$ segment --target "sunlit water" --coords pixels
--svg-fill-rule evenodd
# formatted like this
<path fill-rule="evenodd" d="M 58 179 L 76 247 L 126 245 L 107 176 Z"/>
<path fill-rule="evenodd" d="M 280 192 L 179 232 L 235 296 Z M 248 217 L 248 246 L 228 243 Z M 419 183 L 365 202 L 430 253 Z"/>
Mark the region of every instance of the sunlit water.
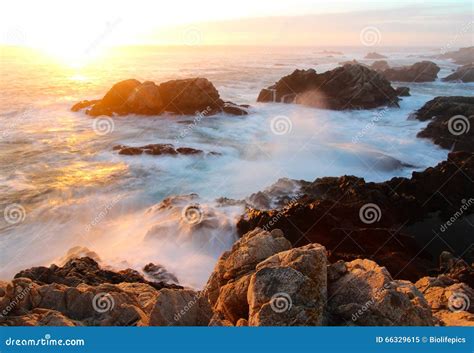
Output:
<path fill-rule="evenodd" d="M 427 123 L 407 119 L 409 114 L 437 95 L 473 95 L 474 85 L 440 82 L 409 85 L 412 96 L 403 98 L 400 108 L 338 112 L 277 103 L 259 104 L 255 102 L 259 91 L 297 68 L 314 68 L 319 72 L 334 68 L 338 62 L 362 58 L 368 51 L 343 48 L 344 56 L 328 57 L 317 49 L 253 49 L 142 48 L 131 50 L 116 50 L 105 57 L 81 67 L 72 67 L 32 53 L 15 50 L 2 50 L 0 97 L 1 130 L 0 141 L 0 208 L 2 212 L 13 204 L 21 205 L 26 212 L 23 222 L 12 224 L 0 217 L 0 278 L 9 278 L 20 269 L 55 262 L 71 247 L 81 245 L 97 252 L 105 265 L 121 268 L 128 266 L 139 270 L 149 262 L 162 264 L 185 285 L 200 287 L 204 284 L 218 257 L 236 239 L 235 220 L 242 211 L 239 206 L 217 207 L 214 200 L 219 197 L 241 199 L 272 184 L 282 177 L 311 180 L 323 176 L 357 175 L 371 181 L 382 181 L 395 176 L 410 176 L 412 171 L 432 166 L 445 159 L 448 152 L 440 149 L 427 140 L 417 139 L 416 134 Z M 170 79 L 203 76 L 214 83 L 224 99 L 251 105 L 250 114 L 244 117 L 219 115 L 193 123 L 194 116 L 115 117 L 113 132 L 100 136 L 93 130 L 93 120 L 82 113 L 70 113 L 71 104 L 83 99 L 100 98 L 113 83 L 129 78 L 159 82 Z M 122 156 L 111 150 L 116 144 L 143 145 L 148 143 L 166 143 L 197 148 L 220 155 L 172 157 L 140 156 Z M 386 50 L 391 65 L 412 64 L 431 52 L 427 50 Z M 196 225 L 183 222 L 180 211 L 186 204 L 199 202 L 205 211 L 203 223 Z M 285 116 L 287 134 L 275 134 L 271 127 L 272 119 Z M 159 203 L 168 196 L 198 194 L 193 199 L 185 196 L 170 207 L 160 207 Z M 436 61 L 443 68 L 438 77 L 446 77 L 456 65 L 446 61 Z"/>

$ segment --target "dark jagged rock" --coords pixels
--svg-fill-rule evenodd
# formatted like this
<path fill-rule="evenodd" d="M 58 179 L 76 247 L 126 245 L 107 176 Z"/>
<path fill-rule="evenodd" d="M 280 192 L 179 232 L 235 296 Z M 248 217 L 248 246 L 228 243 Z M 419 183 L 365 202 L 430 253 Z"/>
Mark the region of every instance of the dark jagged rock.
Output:
<path fill-rule="evenodd" d="M 275 84 L 261 91 L 257 100 L 262 103 L 271 101 L 289 103 L 294 103 L 328 109 L 340 110 L 349 109 L 366 109 L 389 105 L 398 105 L 398 98 L 394 89 L 385 78 L 373 70 L 361 65 L 346 65 L 321 74 L 316 73 L 315 69 L 303 70 L 296 70 L 291 74 L 282 78 Z"/>
<path fill-rule="evenodd" d="M 142 83 L 134 79 L 125 80 L 117 83 L 111 88 L 101 100 L 83 101 L 76 104 L 70 110 L 77 111 L 86 108 L 91 108 L 86 110 L 86 114 L 96 117 L 102 115 L 112 116 L 116 114 L 121 115 L 133 114 L 148 115 L 157 115 L 167 112 L 178 114 L 200 114 L 204 116 L 208 116 L 223 112 L 234 115 L 247 115 L 246 107 L 229 102 L 225 102 L 221 99 L 217 90 L 211 82 L 204 78 L 191 78 L 168 81 L 157 85 L 153 82 L 149 81 Z"/>
<path fill-rule="evenodd" d="M 459 50 L 455 51 L 448 52 L 438 56 L 438 58 L 445 59 L 449 59 L 453 60 L 456 64 L 460 65 L 464 65 L 473 64 L 474 52 L 474 46 L 470 46 L 472 47 L 460 48 Z"/>
<path fill-rule="evenodd" d="M 98 263 L 89 257 L 70 259 L 64 266 L 60 267 L 54 264 L 49 267 L 35 267 L 21 271 L 14 276 L 14 278 L 28 278 L 39 284 L 50 284 L 54 283 L 66 285 L 72 287 L 76 287 L 82 283 L 94 286 L 106 283 L 117 284 L 124 282 L 131 283 L 145 283 L 157 289 L 168 288 L 183 288 L 179 286 L 162 282 L 151 282 L 144 279 L 137 271 L 130 269 L 115 272 L 100 268 Z"/>
<path fill-rule="evenodd" d="M 179 155 L 177 154 L 185 155 L 189 155 L 200 154 L 205 153 L 201 150 L 188 147 L 182 147 L 176 148 L 170 144 L 151 144 L 143 146 L 137 147 L 132 147 L 121 145 L 114 146 L 113 150 L 119 151 L 119 154 L 124 155 L 130 155 L 128 156 L 145 154 L 152 155 Z"/>
<path fill-rule="evenodd" d="M 437 97 L 427 103 L 413 114 L 415 118 L 422 121 L 431 120 L 427 127 L 418 133 L 418 137 L 428 138 L 432 139 L 434 143 L 444 148 L 456 151 L 469 151 L 474 152 L 474 97 L 465 97 L 453 96 L 451 97 Z"/>
<path fill-rule="evenodd" d="M 374 52 L 371 52 L 367 54 L 364 58 L 367 59 L 383 59 L 387 58 L 387 57 L 378 53 Z"/>
<path fill-rule="evenodd" d="M 470 82 L 474 82 L 474 66 L 473 64 L 469 64 L 458 68 L 455 72 L 444 78 L 443 77 L 443 81 L 453 81 Z"/>
<path fill-rule="evenodd" d="M 347 261 L 359 258 L 369 258 L 386 267 L 398 278 L 415 280 L 428 273 L 437 266 L 432 256 L 421 249 L 427 244 L 419 244 L 407 227 L 428 218 L 435 213 L 440 217 L 432 222 L 433 229 L 438 229 L 444 221 L 458 210 L 463 200 L 473 198 L 474 181 L 474 160 L 472 153 L 450 153 L 448 160 L 422 172 L 414 172 L 412 178 L 394 178 L 384 183 L 366 183 L 363 179 L 351 176 L 336 178 L 320 178 L 311 183 L 302 182 L 301 193 L 297 201 L 284 208 L 265 211 L 249 208 L 237 223 L 239 233 L 243 234 L 257 227 L 268 229 L 282 229 L 293 245 L 299 246 L 313 242 L 323 244 L 330 252 L 331 261 L 342 259 Z M 370 223 L 364 222 L 360 212 L 367 204 L 376 204 L 377 208 L 372 207 L 375 222 Z M 474 213 L 474 208 L 468 208 L 465 215 Z"/>
<path fill-rule="evenodd" d="M 414 64 L 410 66 L 399 67 L 386 69 L 383 74 L 389 81 L 410 82 L 431 82 L 436 80 L 438 72 L 441 70 L 435 63 L 428 61 L 423 61 Z"/>
<path fill-rule="evenodd" d="M 371 68 L 378 72 L 382 72 L 390 68 L 390 67 L 387 61 L 383 60 L 379 60 L 372 63 L 373 64 L 369 67 Z"/>
<path fill-rule="evenodd" d="M 410 91 L 409 87 L 397 87 L 396 90 L 398 96 L 402 97 L 406 96 L 410 96 Z"/>

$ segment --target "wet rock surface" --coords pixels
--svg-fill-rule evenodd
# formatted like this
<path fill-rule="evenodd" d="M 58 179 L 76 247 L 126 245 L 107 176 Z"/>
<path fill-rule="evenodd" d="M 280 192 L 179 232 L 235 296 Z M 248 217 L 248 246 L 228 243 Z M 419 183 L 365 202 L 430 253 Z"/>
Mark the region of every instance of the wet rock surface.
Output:
<path fill-rule="evenodd" d="M 348 261 L 360 258 L 369 258 L 388 268 L 395 278 L 415 280 L 430 273 L 436 266 L 436 258 L 423 249 L 426 244 L 418 242 L 414 237 L 418 235 L 408 226 L 429 218 L 434 214 L 438 215 L 432 222 L 432 229 L 439 229 L 447 219 L 457 212 L 467 202 L 474 199 L 468 190 L 473 190 L 474 170 L 473 154 L 468 152 L 450 153 L 448 160 L 422 172 L 414 172 L 411 179 L 403 178 L 395 178 L 382 183 L 366 183 L 363 179 L 352 176 L 319 178 L 312 182 L 302 182 L 299 197 L 289 205 L 280 209 L 264 210 L 249 208 L 236 225 L 242 235 L 258 226 L 268 230 L 280 228 L 295 247 L 315 242 L 324 245 L 330 252 L 329 261 L 343 260 Z M 444 240 L 459 248 L 469 247 L 469 243 L 456 245 L 442 233 Z M 473 208 L 465 207 L 464 217 L 473 213 Z"/>
<path fill-rule="evenodd" d="M 436 80 L 438 72 L 441 70 L 435 63 L 428 61 L 422 61 L 409 66 L 393 68 L 390 68 L 383 71 L 383 75 L 390 81 L 407 82 L 431 82 Z"/>
<path fill-rule="evenodd" d="M 447 81 L 466 82 L 474 82 L 474 64 L 468 64 L 458 68 L 455 72 L 451 74 L 444 78 L 443 77 L 443 81 Z"/>
<path fill-rule="evenodd" d="M 134 79 L 125 80 L 117 83 L 99 100 L 82 101 L 74 105 L 71 110 L 76 112 L 86 108 L 86 114 L 95 117 L 103 115 L 109 116 L 134 114 L 145 115 L 159 115 L 165 112 L 184 115 L 200 114 L 204 116 L 210 116 L 222 112 L 233 115 L 247 115 L 247 106 L 242 106 L 229 102 L 225 102 L 221 99 L 218 91 L 210 81 L 204 78 L 192 78 L 167 81 L 158 85 L 151 81 L 140 82 Z"/>
<path fill-rule="evenodd" d="M 444 148 L 454 151 L 467 151 L 474 152 L 474 97 L 465 97 L 454 96 L 450 97 L 437 97 L 427 103 L 412 115 L 417 119 L 423 121 L 430 121 L 426 128 L 419 132 L 417 136 L 430 139 L 436 144 Z"/>
<path fill-rule="evenodd" d="M 180 147 L 176 148 L 170 144 L 149 144 L 144 146 L 134 147 L 122 145 L 118 145 L 113 147 L 113 151 L 118 151 L 119 154 L 131 156 L 144 154 L 157 156 L 164 155 L 195 155 L 204 154 L 203 150 L 200 150 L 188 147 Z M 211 152 L 211 154 L 216 154 L 216 152 Z"/>
<path fill-rule="evenodd" d="M 321 108 L 338 110 L 353 109 L 367 109 L 382 106 L 397 106 L 398 99 L 395 90 L 387 80 L 375 71 L 362 65 L 356 64 L 347 64 L 333 70 L 318 74 L 314 69 L 302 70 L 296 70 L 291 74 L 282 78 L 273 85 L 261 91 L 257 99 L 258 102 L 276 102 L 301 104 Z"/>

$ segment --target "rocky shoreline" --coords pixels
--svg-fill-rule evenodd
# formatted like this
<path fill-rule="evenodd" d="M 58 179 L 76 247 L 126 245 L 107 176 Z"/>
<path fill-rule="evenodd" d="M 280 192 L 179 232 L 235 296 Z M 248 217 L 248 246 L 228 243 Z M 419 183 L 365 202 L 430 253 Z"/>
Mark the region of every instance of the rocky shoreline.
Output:
<path fill-rule="evenodd" d="M 472 224 L 474 212 L 474 130 L 470 128 L 474 114 L 474 97 L 436 97 L 414 113 L 412 118 L 430 122 L 417 136 L 430 139 L 436 144 L 451 151 L 446 161 L 406 178 L 397 177 L 381 183 L 368 182 L 355 176 L 327 177 L 311 181 L 283 179 L 267 190 L 252 195 L 246 200 L 220 199 L 222 203 L 239 203 L 247 206 L 236 225 L 239 237 L 233 246 L 220 257 L 205 287 L 200 291 L 180 286 L 176 277 L 159 265 L 147 264 L 141 273 L 131 269 L 118 271 L 102 267 L 95 253 L 85 251 L 71 252 L 63 264 L 26 269 L 17 273 L 12 281 L 0 281 L 0 325 L 23 325 L 94 326 L 98 325 L 173 326 L 263 326 L 324 325 L 365 326 L 369 325 L 474 326 L 474 250 L 472 240 Z M 399 97 L 410 95 L 407 87 L 393 88 L 390 81 L 428 82 L 436 79 L 439 69 L 433 62 L 423 62 L 402 68 L 390 68 L 386 62 L 374 62 L 372 69 L 354 62 L 327 72 L 317 74 L 315 70 L 297 70 L 260 92 L 257 102 L 293 103 L 334 110 L 365 109 L 398 105 Z M 164 82 L 158 85 L 150 81 L 127 80 L 116 83 L 101 100 L 82 101 L 72 107 L 73 112 L 83 110 L 90 116 L 185 114 L 201 113 L 206 116 L 222 113 L 245 116 L 248 107 L 223 101 L 214 85 L 204 77 Z M 168 156 L 216 154 L 188 147 L 178 147 L 168 144 L 150 144 L 143 146 L 116 146 L 112 149 L 121 155 L 132 156 L 139 155 Z M 461 68 L 448 80 L 469 80 L 473 65 Z M 369 52 L 368 59 L 379 59 L 385 56 Z M 463 50 L 457 57 L 466 65 Z M 463 254 L 457 258 L 451 252 Z"/>

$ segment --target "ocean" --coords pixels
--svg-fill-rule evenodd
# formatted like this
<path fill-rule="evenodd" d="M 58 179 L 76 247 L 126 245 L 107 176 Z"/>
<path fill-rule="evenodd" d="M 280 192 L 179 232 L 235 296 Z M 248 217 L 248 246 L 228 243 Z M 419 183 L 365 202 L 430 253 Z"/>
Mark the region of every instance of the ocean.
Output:
<path fill-rule="evenodd" d="M 222 205 L 215 202 L 217 198 L 243 199 L 283 178 L 311 180 L 326 176 L 356 175 L 370 181 L 383 181 L 396 176 L 409 177 L 413 171 L 420 171 L 445 159 L 449 151 L 439 148 L 429 140 L 416 138 L 416 134 L 428 123 L 408 118 L 411 113 L 436 96 L 474 95 L 474 84 L 442 82 L 439 78 L 449 75 L 457 66 L 448 61 L 430 59 L 441 67 L 437 82 L 401 84 L 410 88 L 411 97 L 403 97 L 399 108 L 350 111 L 331 111 L 291 104 L 255 102 L 259 91 L 296 69 L 314 68 L 318 73 L 334 68 L 341 62 L 354 59 L 366 64 L 367 48 L 136 47 L 113 49 L 103 56 L 84 63 L 64 63 L 30 50 L 15 48 L 2 48 L 0 99 L 0 212 L 15 206 L 20 223 L 0 217 L 0 279 L 9 279 L 18 271 L 29 267 L 59 263 L 70 248 L 81 246 L 97 253 L 103 266 L 119 269 L 130 267 L 139 271 L 148 263 L 160 264 L 178 277 L 180 284 L 201 289 L 222 252 L 230 248 L 237 238 L 235 221 L 244 210 L 240 204 Z M 114 83 L 129 78 L 159 82 L 188 77 L 205 77 L 215 85 L 224 100 L 250 105 L 248 116 L 232 116 L 224 114 L 201 118 L 198 114 L 191 116 L 130 116 L 105 119 L 98 132 L 97 121 L 81 113 L 70 112 L 70 107 L 79 100 L 101 98 Z M 115 145 L 141 146 L 150 143 L 168 143 L 218 153 L 199 156 L 122 156 L 112 150 Z M 408 65 L 439 53 L 439 48 L 377 48 L 378 52 L 387 55 L 390 66 Z M 197 203 L 205 210 L 201 224 L 183 222 L 180 209 L 188 203 Z M 170 196 L 173 202 L 169 205 L 161 202 Z"/>

